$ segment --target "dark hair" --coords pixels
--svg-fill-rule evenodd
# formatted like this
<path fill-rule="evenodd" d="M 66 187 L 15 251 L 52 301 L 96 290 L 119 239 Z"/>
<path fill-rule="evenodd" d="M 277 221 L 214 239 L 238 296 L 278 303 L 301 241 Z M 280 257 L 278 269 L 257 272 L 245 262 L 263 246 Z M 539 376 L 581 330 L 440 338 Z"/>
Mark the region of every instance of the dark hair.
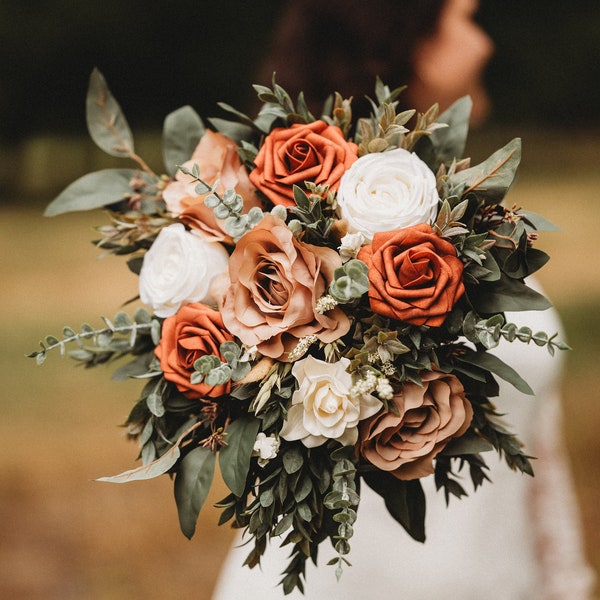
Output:
<path fill-rule="evenodd" d="M 291 0 L 286 8 L 275 31 L 265 59 L 258 75 L 258 83 L 269 85 L 274 71 L 278 83 L 294 97 L 302 90 L 311 109 L 319 111 L 325 98 L 335 90 L 345 97 L 354 96 L 354 111 L 360 110 L 361 99 L 366 95 L 372 96 L 377 75 L 392 88 L 408 83 L 411 78 L 414 49 L 418 41 L 434 31 L 444 0 Z"/>

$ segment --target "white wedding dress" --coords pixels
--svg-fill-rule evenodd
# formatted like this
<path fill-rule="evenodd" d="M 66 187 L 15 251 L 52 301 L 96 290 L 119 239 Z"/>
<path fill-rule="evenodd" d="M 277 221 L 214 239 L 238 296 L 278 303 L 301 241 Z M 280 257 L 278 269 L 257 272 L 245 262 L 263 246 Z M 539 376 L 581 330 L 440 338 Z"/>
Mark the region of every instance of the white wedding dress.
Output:
<path fill-rule="evenodd" d="M 427 541 L 423 544 L 413 541 L 389 515 L 380 497 L 363 484 L 349 560 L 353 566 L 345 568 L 340 581 L 335 580 L 335 568 L 325 564 L 335 555 L 327 541 L 320 546 L 318 569 L 308 564 L 304 597 L 296 590 L 288 598 L 314 600 L 375 600 L 393 597 L 414 600 L 442 598 L 466 600 L 587 600 L 591 598 L 594 577 L 583 556 L 577 509 L 560 430 L 560 380 L 562 356 L 550 357 L 546 349 L 515 342 L 502 344 L 497 353 L 526 379 L 536 393 L 535 398 L 523 395 L 507 384 L 501 386 L 501 395 L 496 401 L 499 412 L 506 413 L 508 422 L 526 445 L 527 452 L 538 458 L 533 462 L 535 478 L 512 471 L 491 452 L 485 454 L 491 480 L 473 493 L 468 473 L 464 475 L 464 486 L 470 496 L 461 499 L 451 498 L 447 508 L 442 492 L 437 493 L 431 476 L 423 480 L 427 501 L 426 527 Z M 225 561 L 212 600 L 272 600 L 284 598 L 283 590 L 277 584 L 288 561 L 289 547 L 280 548 L 272 542 L 258 568 L 250 569 L 242 565 L 252 545 L 241 546 L 239 538 Z M 506 315 L 510 320 L 552 334 L 560 327 L 556 313 L 550 310 Z"/>

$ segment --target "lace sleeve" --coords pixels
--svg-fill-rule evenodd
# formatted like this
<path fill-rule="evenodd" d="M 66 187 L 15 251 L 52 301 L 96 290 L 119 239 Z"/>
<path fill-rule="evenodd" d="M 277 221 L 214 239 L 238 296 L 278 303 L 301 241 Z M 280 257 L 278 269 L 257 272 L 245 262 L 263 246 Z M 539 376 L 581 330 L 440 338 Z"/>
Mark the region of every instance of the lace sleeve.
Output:
<path fill-rule="evenodd" d="M 554 393 L 544 399 L 538 415 L 538 430 L 533 454 L 537 457 L 532 485 L 531 517 L 534 525 L 536 551 L 541 571 L 541 600 L 590 600 L 593 596 L 595 577 L 584 556 L 580 518 L 566 449 L 562 435 L 562 419 L 559 393 Z"/>

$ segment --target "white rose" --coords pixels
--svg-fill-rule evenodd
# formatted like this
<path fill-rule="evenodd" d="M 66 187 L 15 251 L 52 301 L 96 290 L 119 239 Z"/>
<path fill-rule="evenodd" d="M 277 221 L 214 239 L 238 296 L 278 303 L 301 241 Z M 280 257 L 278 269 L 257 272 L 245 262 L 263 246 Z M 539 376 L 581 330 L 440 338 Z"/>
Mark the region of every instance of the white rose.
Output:
<path fill-rule="evenodd" d="M 339 253 L 343 263 L 356 258 L 358 252 L 365 243 L 366 239 L 362 233 L 359 232 L 355 233 L 347 233 L 340 241 L 340 246 L 338 247 Z"/>
<path fill-rule="evenodd" d="M 268 461 L 276 458 L 277 454 L 279 450 L 280 442 L 273 434 L 267 437 L 265 433 L 259 432 L 253 447 L 253 455 L 258 456 L 258 464 L 261 466 L 265 466 Z"/>
<path fill-rule="evenodd" d="M 354 445 L 358 438 L 358 422 L 377 413 L 381 407 L 381 402 L 373 396 L 365 395 L 359 398 L 351 395 L 352 377 L 346 370 L 350 362 L 346 357 L 335 363 L 328 363 L 309 356 L 293 364 L 292 373 L 298 382 L 299 387 L 293 394 L 288 416 L 280 433 L 281 437 L 289 441 L 301 440 L 306 447 L 317 447 L 332 438 L 345 445 Z"/>
<path fill-rule="evenodd" d="M 228 260 L 228 253 L 220 243 L 211 241 L 187 231 L 182 224 L 173 224 L 163 229 L 145 255 L 139 279 L 139 292 L 141 301 L 152 307 L 157 317 L 168 317 L 176 313 L 183 304 L 194 302 L 200 302 L 211 305 L 215 304 L 209 290 L 212 280 L 227 268 Z"/>
<path fill-rule="evenodd" d="M 396 230 L 421 223 L 432 224 L 436 217 L 439 200 L 435 176 L 425 163 L 413 153 L 399 148 L 387 152 L 366 154 L 353 163 L 341 178 L 337 196 L 340 216 L 347 221 L 351 233 L 361 232 L 370 242 L 375 232 Z"/>

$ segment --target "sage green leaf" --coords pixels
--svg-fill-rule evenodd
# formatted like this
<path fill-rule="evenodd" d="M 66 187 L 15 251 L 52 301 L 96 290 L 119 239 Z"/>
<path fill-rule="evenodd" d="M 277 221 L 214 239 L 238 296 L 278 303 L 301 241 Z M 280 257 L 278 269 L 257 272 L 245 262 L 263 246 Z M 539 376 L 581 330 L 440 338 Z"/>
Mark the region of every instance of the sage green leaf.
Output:
<path fill-rule="evenodd" d="M 115 476 L 97 478 L 96 481 L 114 483 L 124 483 L 133 481 L 146 480 L 160 476 L 170 470 L 175 464 L 180 456 L 180 449 L 177 444 L 157 459 L 150 463 L 134 469 L 126 471 Z"/>
<path fill-rule="evenodd" d="M 469 119 L 472 107 L 472 100 L 468 95 L 459 99 L 437 118 L 437 123 L 445 123 L 449 127 L 441 127 L 433 131 L 430 135 L 420 138 L 415 148 L 417 155 L 435 172 L 441 163 L 450 164 L 453 160 L 462 158 L 464 152 L 469 129 Z"/>
<path fill-rule="evenodd" d="M 487 201 L 497 203 L 501 202 L 514 180 L 521 157 L 521 138 L 515 138 L 502 148 L 497 151 L 481 164 L 458 172 L 449 177 L 451 187 L 464 189 L 463 193 L 472 191 Z"/>
<path fill-rule="evenodd" d="M 467 432 L 467 433 L 459 438 L 452 440 L 443 451 L 443 454 L 447 456 L 457 456 L 469 454 L 477 454 L 481 452 L 491 451 L 495 448 L 491 443 L 475 434 Z"/>
<path fill-rule="evenodd" d="M 209 121 L 215 128 L 219 132 L 233 140 L 239 144 L 243 139 L 248 140 L 252 138 L 253 128 L 241 123 L 239 123 L 219 118 L 210 118 Z"/>
<path fill-rule="evenodd" d="M 100 208 L 122 200 L 125 195 L 131 191 L 129 182 L 138 172 L 133 169 L 105 169 L 84 175 L 72 183 L 49 204 L 44 212 L 44 216 L 54 216 L 69 212 L 90 210 Z"/>
<path fill-rule="evenodd" d="M 551 307 L 551 303 L 541 294 L 529 287 L 520 280 L 513 279 L 503 274 L 499 280 L 492 283 L 482 282 L 477 286 L 469 287 L 467 294 L 471 303 L 478 313 L 485 314 L 533 310 L 544 310 Z"/>
<path fill-rule="evenodd" d="M 244 491 L 252 453 L 261 421 L 253 417 L 245 416 L 231 422 L 226 431 L 226 438 L 227 445 L 222 447 L 219 452 L 219 465 L 224 482 L 237 497 L 241 497 Z"/>
<path fill-rule="evenodd" d="M 516 213 L 520 216 L 525 220 L 528 225 L 537 231 L 556 231 L 560 230 L 560 228 L 545 218 L 539 215 L 528 210 L 521 209 Z"/>
<path fill-rule="evenodd" d="M 197 447 L 188 453 L 182 460 L 177 471 L 175 478 L 174 490 L 180 526 L 184 535 L 189 539 L 194 535 L 198 516 L 208 494 L 213 481 L 216 461 L 216 455 L 209 448 Z"/>
<path fill-rule="evenodd" d="M 174 111 L 167 116 L 164 121 L 162 142 L 163 150 L 163 159 L 168 175 L 174 175 L 177 170 L 177 166 L 189 160 L 205 131 L 204 125 L 200 117 L 191 106 L 186 105 Z"/>
<path fill-rule="evenodd" d="M 470 351 L 455 357 L 457 361 L 463 362 L 480 367 L 498 376 L 504 380 L 512 384 L 516 389 L 525 394 L 530 395 L 535 395 L 528 383 L 511 367 L 505 363 L 498 357 L 488 352 L 480 352 Z"/>
<path fill-rule="evenodd" d="M 109 89 L 105 79 L 98 69 L 94 69 L 90 77 L 86 103 L 86 117 L 88 130 L 93 140 L 99 147 L 110 155 L 120 157 L 129 157 L 134 151 L 133 136 L 120 106 Z"/>

